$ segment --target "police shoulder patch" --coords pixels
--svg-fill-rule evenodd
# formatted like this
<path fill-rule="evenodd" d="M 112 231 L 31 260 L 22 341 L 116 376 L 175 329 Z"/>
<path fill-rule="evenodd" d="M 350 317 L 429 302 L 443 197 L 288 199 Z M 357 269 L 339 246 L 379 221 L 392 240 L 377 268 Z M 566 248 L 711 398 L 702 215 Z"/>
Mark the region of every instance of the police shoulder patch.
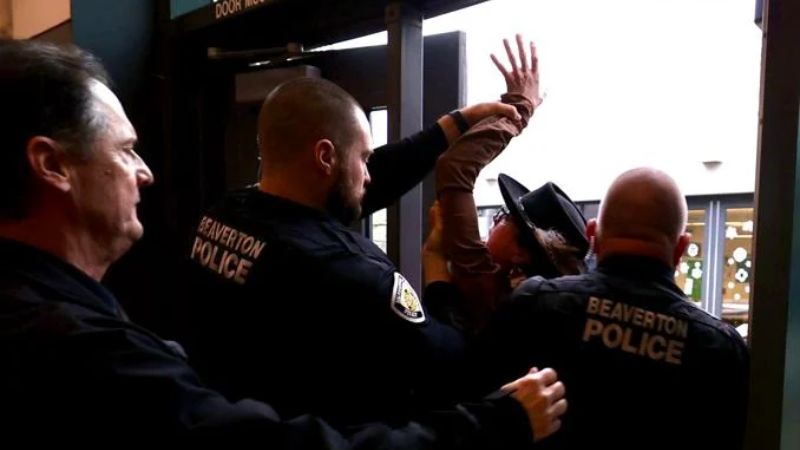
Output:
<path fill-rule="evenodd" d="M 426 320 L 424 310 L 418 296 L 413 288 L 401 274 L 394 272 L 394 283 L 391 296 L 391 309 L 402 318 L 413 323 L 421 323 Z"/>

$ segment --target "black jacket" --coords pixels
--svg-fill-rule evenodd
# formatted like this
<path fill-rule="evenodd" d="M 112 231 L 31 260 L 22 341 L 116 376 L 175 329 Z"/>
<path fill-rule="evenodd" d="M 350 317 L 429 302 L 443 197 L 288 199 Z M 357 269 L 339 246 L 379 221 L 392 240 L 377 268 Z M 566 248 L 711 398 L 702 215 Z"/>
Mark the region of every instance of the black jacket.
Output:
<path fill-rule="evenodd" d="M 200 219 L 190 252 L 193 295 L 187 309 L 191 326 L 188 343 L 193 363 L 210 384 L 232 398 L 252 397 L 269 403 L 285 416 L 311 412 L 338 426 L 377 420 L 399 425 L 430 410 L 454 405 L 450 387 L 465 376 L 460 370 L 464 352 L 464 340 L 459 332 L 432 319 L 418 297 L 385 254 L 370 240 L 322 212 L 250 188 L 230 193 Z M 423 178 L 448 143 L 437 125 L 413 137 L 377 150 L 369 161 L 372 178 L 364 202 L 364 214 L 387 206 Z"/>
<path fill-rule="evenodd" d="M 486 441 L 501 441 L 516 449 L 531 441 L 525 416 L 518 404 L 507 397 L 426 415 L 425 424 L 405 423 L 396 428 L 376 423 L 346 429 L 346 438 L 318 419 L 304 415 L 284 422 L 269 405 L 248 399 L 233 403 L 203 385 L 174 344 L 166 343 L 152 333 L 128 321 L 110 291 L 74 267 L 49 254 L 20 243 L 0 239 L 0 427 L 6 440 L 22 438 L 26 444 L 52 441 L 71 442 L 80 440 L 83 444 L 200 438 L 226 438 L 227 444 L 245 439 L 258 448 L 285 449 L 463 449 L 486 448 Z M 319 367 L 318 376 L 325 377 L 326 371 L 336 369 Z"/>
<path fill-rule="evenodd" d="M 748 348 L 734 328 L 699 309 L 689 302 L 673 281 L 673 270 L 653 259 L 618 256 L 605 259 L 597 269 L 584 275 L 548 280 L 532 277 L 514 292 L 511 301 L 501 307 L 494 322 L 483 337 L 478 366 L 486 373 L 488 384 L 522 374 L 531 366 L 555 368 L 566 386 L 569 409 L 564 418 L 562 431 L 542 443 L 544 448 L 579 448 L 642 449 L 693 448 L 740 449 L 744 428 L 748 383 Z"/>

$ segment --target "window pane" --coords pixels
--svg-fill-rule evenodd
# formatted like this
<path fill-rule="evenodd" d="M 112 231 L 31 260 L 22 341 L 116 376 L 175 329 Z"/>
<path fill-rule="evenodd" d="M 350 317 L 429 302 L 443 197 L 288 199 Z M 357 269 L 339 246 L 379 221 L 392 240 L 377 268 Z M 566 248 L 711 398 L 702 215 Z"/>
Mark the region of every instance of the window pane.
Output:
<path fill-rule="evenodd" d="M 478 220 L 479 232 L 481 239 L 485 242 L 488 238 L 489 232 L 493 225 L 493 219 L 495 215 L 502 207 L 478 207 Z"/>
<path fill-rule="evenodd" d="M 369 119 L 371 130 L 371 135 L 374 147 L 378 147 L 387 144 L 388 140 L 388 111 L 385 109 L 377 109 L 371 111 L 369 114 Z"/>
<path fill-rule="evenodd" d="M 387 252 L 387 218 L 386 209 L 382 209 L 372 214 L 370 223 L 371 227 L 371 236 L 374 243 L 385 253 Z"/>
<path fill-rule="evenodd" d="M 725 232 L 725 248 L 723 266 L 723 286 L 722 319 L 734 325 L 740 333 L 746 336 L 749 316 L 750 278 L 753 270 L 752 259 L 753 208 L 729 208 L 726 215 Z"/>
<path fill-rule="evenodd" d="M 699 305 L 702 298 L 702 283 L 705 272 L 705 268 L 703 259 L 704 239 L 706 225 L 705 210 L 690 210 L 688 215 L 687 232 L 692 235 L 691 241 L 687 248 L 675 273 L 675 279 L 676 283 L 690 299 Z"/>
<path fill-rule="evenodd" d="M 386 144 L 388 140 L 388 113 L 386 109 L 378 109 L 370 112 L 369 118 L 373 143 L 373 147 L 378 147 Z M 385 252 L 387 251 L 387 214 L 385 208 L 372 214 L 369 222 L 371 227 L 371 236 L 374 243 Z"/>

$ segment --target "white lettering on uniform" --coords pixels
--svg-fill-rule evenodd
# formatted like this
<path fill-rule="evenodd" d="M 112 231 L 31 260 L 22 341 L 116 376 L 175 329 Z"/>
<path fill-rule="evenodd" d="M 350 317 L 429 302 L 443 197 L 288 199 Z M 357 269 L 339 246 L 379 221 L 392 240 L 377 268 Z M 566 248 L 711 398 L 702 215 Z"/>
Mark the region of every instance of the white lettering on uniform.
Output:
<path fill-rule="evenodd" d="M 631 328 L 625 328 L 623 340 L 621 349 L 626 352 L 634 354 L 638 353 L 637 352 L 637 348 L 631 345 L 631 342 L 633 331 Z"/>
<path fill-rule="evenodd" d="M 609 317 L 612 302 L 610 300 L 604 299 L 603 299 L 601 303 L 600 315 L 603 317 Z"/>
<path fill-rule="evenodd" d="M 208 266 L 209 263 L 211 259 L 211 251 L 212 251 L 211 247 L 212 247 L 211 243 L 207 241 L 203 243 L 201 250 L 201 261 L 204 266 Z"/>
<path fill-rule="evenodd" d="M 634 309 L 633 320 L 634 325 L 642 327 L 642 320 L 643 316 L 642 309 L 640 308 L 632 308 Z"/>
<path fill-rule="evenodd" d="M 641 356 L 645 356 L 646 352 L 646 346 L 647 344 L 650 340 L 650 334 L 646 332 L 643 332 L 643 335 L 639 345 L 638 351 L 638 355 Z"/>
<path fill-rule="evenodd" d="M 191 256 L 193 260 L 200 251 L 203 241 L 200 237 L 195 237 L 195 239 L 192 247 Z"/>
<path fill-rule="evenodd" d="M 603 327 L 603 323 L 598 320 L 589 318 L 591 319 L 587 319 L 587 320 L 583 336 L 583 341 L 588 342 L 592 336 L 599 335 L 602 331 Z"/>
<path fill-rule="evenodd" d="M 667 316 L 666 324 L 665 328 L 668 334 L 672 335 L 675 331 L 675 323 L 676 321 L 674 317 Z"/>
<path fill-rule="evenodd" d="M 607 348 L 619 350 L 634 355 L 678 365 L 682 364 L 682 356 L 685 346 L 684 340 L 688 335 L 688 322 L 665 314 L 657 313 L 623 303 L 591 296 L 588 300 L 586 310 L 587 314 L 610 319 L 606 321 L 587 316 L 582 338 L 584 342 L 598 341 Z M 652 330 L 657 332 L 649 332 L 644 330 Z"/>
<path fill-rule="evenodd" d="M 251 250 L 253 246 L 255 239 L 251 236 L 247 236 L 244 241 L 241 249 L 241 253 L 248 254 Z"/>
<path fill-rule="evenodd" d="M 256 241 L 251 252 L 250 251 L 250 255 L 253 259 L 257 259 L 264 248 L 266 244 L 260 240 L 256 240 Z"/>
<path fill-rule="evenodd" d="M 604 328 L 603 335 L 603 342 L 607 347 L 611 348 L 615 348 L 619 346 L 622 340 L 622 328 L 617 324 L 610 324 Z M 612 331 L 613 333 L 613 339 L 612 336 Z"/>
<path fill-rule="evenodd" d="M 617 302 L 613 308 L 610 318 L 614 319 L 615 320 L 621 321 L 623 317 L 622 310 L 622 304 Z"/>
<path fill-rule="evenodd" d="M 684 346 L 684 342 L 674 340 L 670 340 L 667 348 L 666 359 L 665 357 L 666 362 L 678 365 L 682 364 L 682 354 Z"/>
<path fill-rule="evenodd" d="M 678 336 L 684 339 L 686 339 L 688 335 L 688 324 L 687 322 L 682 320 L 678 320 L 677 323 L 677 332 Z"/>
<path fill-rule="evenodd" d="M 218 246 L 214 245 L 212 251 L 209 264 L 207 266 L 212 270 L 219 273 L 219 266 L 217 261 L 216 260 L 216 255 L 218 254 L 219 248 Z"/>
<path fill-rule="evenodd" d="M 191 259 L 226 279 L 232 280 L 239 284 L 244 284 L 254 263 L 266 246 L 266 243 L 231 227 L 204 216 L 200 222 L 190 255 Z"/>
<path fill-rule="evenodd" d="M 658 335 L 654 335 L 651 339 L 647 347 L 648 351 L 648 356 L 652 359 L 656 360 L 660 360 L 664 355 L 664 350 L 657 351 L 654 347 L 657 342 L 664 348 L 666 344 L 664 337 Z"/>
<path fill-rule="evenodd" d="M 657 314 L 658 322 L 658 331 L 664 331 L 665 325 L 665 321 L 667 320 L 667 316 L 659 313 Z"/>
<path fill-rule="evenodd" d="M 654 313 L 650 311 L 646 311 L 645 313 L 644 324 L 644 328 L 647 328 L 652 329 L 653 327 L 655 315 Z"/>
<path fill-rule="evenodd" d="M 236 238 L 239 233 L 236 229 L 231 229 L 228 238 L 225 243 L 226 247 L 232 248 L 232 242 L 236 242 Z"/>
<path fill-rule="evenodd" d="M 223 252 L 223 257 L 221 258 L 220 273 L 224 273 L 225 278 L 232 278 L 235 273 L 235 267 L 238 263 L 238 256 L 234 253 L 229 253 L 227 250 Z M 234 264 L 234 267 L 231 267 L 231 264 Z"/>
<path fill-rule="evenodd" d="M 240 253 L 241 253 L 241 248 L 243 240 L 247 237 L 247 234 L 240 232 L 238 236 L 237 242 L 235 244 L 232 248 L 236 251 Z"/>
<path fill-rule="evenodd" d="M 240 284 L 244 284 L 246 280 L 249 273 L 249 269 L 251 268 L 253 263 L 249 260 L 243 258 L 239 263 L 234 276 L 234 281 Z"/>

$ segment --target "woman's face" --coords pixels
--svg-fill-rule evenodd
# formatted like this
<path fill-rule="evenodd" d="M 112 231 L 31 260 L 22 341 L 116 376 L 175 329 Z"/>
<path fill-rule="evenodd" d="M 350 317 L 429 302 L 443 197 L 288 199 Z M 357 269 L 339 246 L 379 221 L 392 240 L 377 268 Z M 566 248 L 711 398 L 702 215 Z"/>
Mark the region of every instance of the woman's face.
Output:
<path fill-rule="evenodd" d="M 509 271 L 512 267 L 526 264 L 530 262 L 530 257 L 528 252 L 519 244 L 520 230 L 505 210 L 501 209 L 495 216 L 494 220 L 494 224 L 489 233 L 486 245 L 491 256 L 494 262 L 500 266 L 502 270 Z"/>

